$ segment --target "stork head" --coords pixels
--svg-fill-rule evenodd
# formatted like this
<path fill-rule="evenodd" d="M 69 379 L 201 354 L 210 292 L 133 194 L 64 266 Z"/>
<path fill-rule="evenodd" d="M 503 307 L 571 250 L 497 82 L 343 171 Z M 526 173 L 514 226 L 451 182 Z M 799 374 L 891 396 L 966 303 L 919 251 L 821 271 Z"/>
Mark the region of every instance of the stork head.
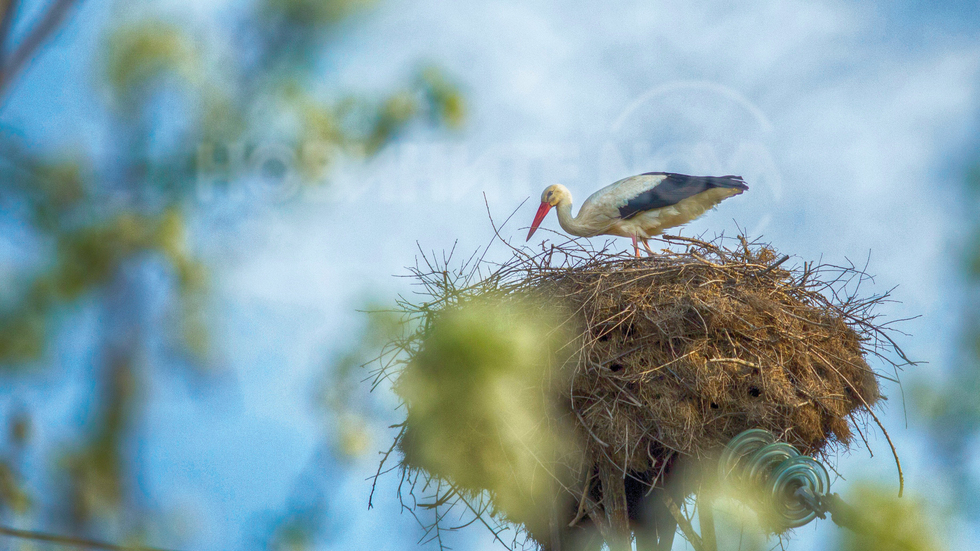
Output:
<path fill-rule="evenodd" d="M 559 184 L 555 184 L 548 187 L 543 191 L 539 208 L 533 220 L 526 240 L 529 241 L 533 234 L 552 207 L 556 206 L 562 201 L 571 196 L 568 189 Z"/>

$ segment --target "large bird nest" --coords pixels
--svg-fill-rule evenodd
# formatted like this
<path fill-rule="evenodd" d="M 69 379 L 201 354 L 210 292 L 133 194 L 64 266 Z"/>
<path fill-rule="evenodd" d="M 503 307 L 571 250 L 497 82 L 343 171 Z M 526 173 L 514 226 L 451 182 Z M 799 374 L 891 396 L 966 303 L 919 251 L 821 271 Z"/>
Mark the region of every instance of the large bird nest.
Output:
<path fill-rule="evenodd" d="M 874 408 L 883 399 L 877 374 L 865 359 L 877 355 L 896 368 L 906 359 L 878 321 L 874 309 L 888 294 L 859 298 L 858 289 L 866 274 L 852 266 L 802 264 L 792 270 L 771 246 L 731 240 L 727 244 L 667 236 L 662 254 L 639 259 L 590 249 L 576 240 L 535 253 L 517 248 L 505 263 L 492 266 L 474 258 L 455 273 L 428 258 L 412 274 L 421 287 L 422 301 L 402 300 L 401 309 L 417 322 L 415 330 L 388 349 L 395 361 L 385 363 L 378 376 L 391 377 L 408 413 L 394 446 L 402 451 L 402 499 L 409 510 L 435 512 L 426 524 L 432 537 L 441 539 L 447 512 L 458 506 L 499 534 L 509 521 L 526 526 L 532 544 L 550 547 L 557 527 L 592 523 L 607 532 L 634 515 L 635 496 L 625 495 L 663 486 L 677 460 L 698 463 L 714 461 L 729 440 L 747 428 L 764 428 L 808 454 L 824 457 L 849 446 L 875 416 Z M 502 496 L 501 485 L 527 485 L 520 477 L 502 482 L 493 467 L 517 462 L 513 448 L 527 445 L 499 439 L 492 405 L 478 412 L 487 380 L 436 366 L 427 352 L 441 318 L 487 296 L 499 301 L 558 306 L 548 338 L 563 335 L 551 348 L 565 352 L 547 356 L 547 373 L 537 391 L 554 405 L 536 431 L 553 432 L 576 444 L 533 456 L 556 492 L 548 522 L 531 520 Z M 425 440 L 441 442 L 435 454 L 425 452 Z M 463 449 L 456 463 L 446 441 Z M 693 485 L 680 492 L 681 499 L 697 489 Z M 457 353 L 448 363 L 467 363 Z M 442 406 L 422 405 L 422 396 Z M 417 499 L 420 492 L 432 496 L 429 502 Z"/>

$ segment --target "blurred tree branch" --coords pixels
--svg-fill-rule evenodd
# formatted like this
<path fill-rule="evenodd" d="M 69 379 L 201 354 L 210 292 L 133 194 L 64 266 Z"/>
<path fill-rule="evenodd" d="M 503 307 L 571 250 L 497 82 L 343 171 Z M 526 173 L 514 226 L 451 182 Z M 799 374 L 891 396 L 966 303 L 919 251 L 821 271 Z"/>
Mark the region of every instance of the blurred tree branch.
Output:
<path fill-rule="evenodd" d="M 40 20 L 8 57 L 0 59 L 0 105 L 2 105 L 2 99 L 12 81 L 24 67 L 26 63 L 36 55 L 37 51 L 65 21 L 72 7 L 81 2 L 81 0 L 55 0 L 48 8 Z M 16 13 L 16 6 L 19 0 L 10 0 L 5 10 L 2 26 L 3 33 L 0 37 L 0 44 L 5 43 L 9 38 L 10 31 L 13 27 L 13 20 Z M 7 53 L 4 48 L 0 53 Z"/>
<path fill-rule="evenodd" d="M 26 540 L 49 543 L 59 545 L 107 551 L 170 551 L 165 549 L 140 545 L 132 546 L 126 546 L 113 544 L 80 538 L 60 536 L 41 532 L 22 530 L 0 526 L 0 535 Z"/>
<path fill-rule="evenodd" d="M 19 4 L 19 0 L 3 0 L 3 7 L 0 11 L 0 71 L 3 67 L 3 60 L 6 55 L 6 44 L 9 38 L 17 8 Z"/>

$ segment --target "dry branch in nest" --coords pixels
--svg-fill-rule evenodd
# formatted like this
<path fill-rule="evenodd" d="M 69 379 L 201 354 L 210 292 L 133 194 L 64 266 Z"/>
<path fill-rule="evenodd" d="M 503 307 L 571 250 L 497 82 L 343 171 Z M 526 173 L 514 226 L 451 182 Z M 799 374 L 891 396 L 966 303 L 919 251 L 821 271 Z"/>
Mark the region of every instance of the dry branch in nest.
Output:
<path fill-rule="evenodd" d="M 505 546 L 514 547 L 499 535 L 509 522 L 523 525 L 533 543 L 545 548 L 567 547 L 577 527 L 597 527 L 607 542 L 628 532 L 630 522 L 667 513 L 644 511 L 642 496 L 667 488 L 663 503 L 682 503 L 701 484 L 699 465 L 715 461 L 726 442 L 745 429 L 764 428 L 807 454 L 821 456 L 848 446 L 882 398 L 878 374 L 865 361 L 869 355 L 881 357 L 897 371 L 907 361 L 873 311 L 888 294 L 859 298 L 858 289 L 867 276 L 854 266 L 807 265 L 791 270 L 770 246 L 739 241 L 735 246 L 678 237 L 663 238 L 673 248 L 642 260 L 589 249 L 576 240 L 533 254 L 518 248 L 504 264 L 491 266 L 473 259 L 454 273 L 427 258 L 411 275 L 421 287 L 422 302 L 403 300 L 399 307 L 418 324 L 415 332 L 394 344 L 378 376 L 393 378 L 408 414 L 394 445 L 402 451 L 403 496 L 429 491 L 435 520 L 427 523 L 434 538 L 449 525 L 443 519 L 455 507 L 490 527 Z M 494 361 L 471 357 L 473 345 L 432 357 L 447 341 L 439 324 L 472 303 L 522 304 L 519 314 L 483 310 L 470 318 L 473 327 L 506 326 L 547 344 L 551 354 L 536 355 L 534 346 L 520 349 L 504 370 L 512 388 L 496 384 Z M 486 397 L 493 394 L 514 394 L 504 405 Z M 476 348 L 494 348 L 497 337 L 484 338 Z M 543 366 L 543 374 L 513 365 Z M 402 502 L 417 513 L 417 501 Z"/>

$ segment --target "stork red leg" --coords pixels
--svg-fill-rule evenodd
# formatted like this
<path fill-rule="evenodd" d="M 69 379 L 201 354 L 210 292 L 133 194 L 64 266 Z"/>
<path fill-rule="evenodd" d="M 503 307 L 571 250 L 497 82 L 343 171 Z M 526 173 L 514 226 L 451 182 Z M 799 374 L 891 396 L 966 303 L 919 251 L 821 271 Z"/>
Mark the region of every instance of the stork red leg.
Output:
<path fill-rule="evenodd" d="M 632 242 L 634 247 L 635 253 L 635 257 L 638 258 L 640 257 L 638 242 L 637 237 L 635 234 L 632 237 Z"/>
<path fill-rule="evenodd" d="M 644 239 L 643 238 L 642 243 L 649 255 L 654 256 L 655 254 L 648 244 L 648 240 Z"/>

